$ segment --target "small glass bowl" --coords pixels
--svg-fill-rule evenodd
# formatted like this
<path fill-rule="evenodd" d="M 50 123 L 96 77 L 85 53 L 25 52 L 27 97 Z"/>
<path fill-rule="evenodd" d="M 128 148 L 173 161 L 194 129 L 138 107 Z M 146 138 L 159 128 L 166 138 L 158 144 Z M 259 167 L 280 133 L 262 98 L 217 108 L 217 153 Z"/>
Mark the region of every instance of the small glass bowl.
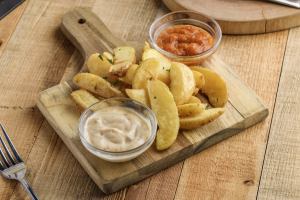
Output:
<path fill-rule="evenodd" d="M 220 43 L 222 36 L 222 32 L 220 27 L 218 23 L 214 19 L 197 12 L 191 11 L 175 11 L 177 12 L 172 12 L 165 15 L 154 21 L 150 27 L 149 33 L 150 41 L 151 46 L 164 55 L 173 61 L 180 62 L 189 65 L 201 64 L 202 62 L 216 51 Z M 164 50 L 158 46 L 156 42 L 157 38 L 162 31 L 167 28 L 174 25 L 193 25 L 201 28 L 205 30 L 211 34 L 214 39 L 214 43 L 212 47 L 206 51 L 200 54 L 192 56 L 179 56 Z"/>
<path fill-rule="evenodd" d="M 109 98 L 111 99 L 106 99 L 94 104 L 85 110 L 81 115 L 79 122 L 79 132 L 81 141 L 85 148 L 90 152 L 100 158 L 107 161 L 114 162 L 124 162 L 135 158 L 147 150 L 151 146 L 154 141 L 156 136 L 157 126 L 157 121 L 155 115 L 151 109 L 138 102 L 128 98 Z M 105 151 L 94 146 L 87 140 L 85 139 L 84 132 L 84 126 L 88 118 L 96 111 L 109 107 L 114 107 L 112 106 L 116 106 L 125 107 L 131 109 L 145 117 L 145 119 L 149 120 L 150 124 L 151 132 L 149 137 L 145 143 L 135 148 L 126 151 L 118 152 Z"/>

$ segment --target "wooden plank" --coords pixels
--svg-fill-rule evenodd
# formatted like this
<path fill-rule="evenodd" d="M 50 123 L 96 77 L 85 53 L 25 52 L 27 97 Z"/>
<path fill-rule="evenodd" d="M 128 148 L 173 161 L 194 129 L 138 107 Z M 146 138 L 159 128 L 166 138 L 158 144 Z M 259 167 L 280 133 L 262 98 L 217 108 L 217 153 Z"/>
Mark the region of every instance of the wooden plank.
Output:
<path fill-rule="evenodd" d="M 300 128 L 299 124 L 300 118 L 300 91 L 299 87 L 300 83 L 300 69 L 299 67 L 300 59 L 299 55 L 300 51 L 299 47 L 300 43 L 300 28 L 290 29 L 285 55 L 275 107 L 268 143 L 258 195 L 258 199 L 280 199 L 293 200 L 300 199 L 300 133 Z"/>
<path fill-rule="evenodd" d="M 185 160 L 176 193 L 175 199 L 255 199 L 259 182 L 260 175 L 270 122 L 270 116 L 265 122 L 248 129 L 241 134 L 235 136 L 210 148 L 203 152 Z M 262 98 L 272 112 L 277 89 L 277 85 L 281 68 L 287 36 L 287 31 L 270 34 L 238 37 L 230 36 L 225 36 L 220 50 L 218 53 L 226 62 L 233 66 L 238 75 Z"/>
<path fill-rule="evenodd" d="M 300 10 L 298 9 L 263 1 L 243 1 L 221 0 L 212 0 L 208 1 L 204 0 L 163 0 L 163 1 L 171 11 L 186 10 L 190 10 L 199 12 L 212 17 L 218 21 L 222 29 L 223 33 L 230 34 L 248 34 L 267 33 L 292 28 L 300 25 L 299 18 L 300 20 Z"/>
<path fill-rule="evenodd" d="M 27 5 L 28 1 L 25 1 L 14 10 L 6 16 L 1 20 L 0 21 L 0 55 L 1 55 L 7 44 L 9 40 L 15 29 L 15 28 L 19 21 Z"/>
<path fill-rule="evenodd" d="M 44 119 L 39 111 L 35 108 L 37 94 L 41 90 L 50 86 L 58 83 L 62 76 L 66 65 L 74 49 L 68 41 L 57 30 L 59 26 L 61 18 L 65 11 L 77 5 L 79 5 L 80 1 L 53 1 L 47 0 L 43 1 L 35 0 L 28 0 L 14 11 L 14 15 L 5 17 L 0 23 L 5 23 L 5 28 L 0 30 L 1 33 L 6 33 L 6 37 L 5 42 L 7 42 L 0 58 L 0 90 L 2 94 L 0 98 L 1 104 L 0 108 L 1 110 L 0 120 L 7 128 L 10 136 L 25 161 L 26 161 L 34 145 L 41 126 Z M 16 192 L 15 197 L 18 199 L 27 196 L 21 187 L 16 187 L 16 183 L 2 179 L 0 181 L 0 199 L 10 199 L 14 190 Z M 27 6 L 25 11 L 9 41 L 8 40 L 9 36 L 7 27 L 11 27 L 18 22 L 17 13 L 24 9 L 27 3 Z M 85 1 L 84 5 L 89 5 L 91 1 Z M 27 169 L 31 174 L 31 168 Z M 40 158 L 45 155 L 40 155 Z"/>

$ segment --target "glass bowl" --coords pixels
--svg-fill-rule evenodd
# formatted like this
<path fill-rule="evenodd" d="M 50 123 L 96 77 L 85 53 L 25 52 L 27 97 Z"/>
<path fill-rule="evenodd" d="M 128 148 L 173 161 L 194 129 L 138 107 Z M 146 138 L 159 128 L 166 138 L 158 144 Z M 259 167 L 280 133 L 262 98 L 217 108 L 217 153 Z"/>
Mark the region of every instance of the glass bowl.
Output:
<path fill-rule="evenodd" d="M 81 115 L 79 122 L 79 129 L 80 139 L 84 147 L 90 152 L 101 159 L 106 160 L 112 162 L 122 162 L 130 160 L 135 158 L 147 150 L 151 146 L 154 141 L 156 136 L 157 126 L 157 121 L 155 115 L 151 109 L 138 102 L 128 98 L 109 98 L 111 99 L 106 99 L 94 104 L 85 110 Z M 141 145 L 132 149 L 124 151 L 113 152 L 100 149 L 94 146 L 86 139 L 84 130 L 84 126 L 88 118 L 96 111 L 109 107 L 113 107 L 115 106 L 126 107 L 140 114 L 147 120 L 149 120 L 150 124 L 150 135 L 146 141 Z"/>
<path fill-rule="evenodd" d="M 201 64 L 202 62 L 216 51 L 220 43 L 222 36 L 222 32 L 220 27 L 218 23 L 214 19 L 197 12 L 191 11 L 175 11 L 177 12 L 172 12 L 165 15 L 154 21 L 150 27 L 149 34 L 150 45 L 162 54 L 167 57 L 173 61 L 180 62 L 188 65 L 192 65 Z M 199 54 L 192 56 L 179 56 L 164 50 L 158 46 L 156 42 L 157 38 L 162 31 L 167 28 L 176 25 L 193 25 L 201 28 L 205 30 L 213 36 L 214 40 L 213 46 L 209 49 Z"/>

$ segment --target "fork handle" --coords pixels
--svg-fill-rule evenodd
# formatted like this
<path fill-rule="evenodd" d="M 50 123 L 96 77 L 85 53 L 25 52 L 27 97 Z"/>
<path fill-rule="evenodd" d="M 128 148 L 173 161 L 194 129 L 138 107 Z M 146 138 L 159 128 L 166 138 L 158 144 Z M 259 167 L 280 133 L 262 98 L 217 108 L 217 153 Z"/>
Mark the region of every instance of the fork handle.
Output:
<path fill-rule="evenodd" d="M 37 196 L 31 187 L 28 183 L 26 179 L 22 178 L 24 179 L 19 180 L 19 181 L 23 186 L 26 191 L 30 196 L 32 200 L 39 200 Z"/>

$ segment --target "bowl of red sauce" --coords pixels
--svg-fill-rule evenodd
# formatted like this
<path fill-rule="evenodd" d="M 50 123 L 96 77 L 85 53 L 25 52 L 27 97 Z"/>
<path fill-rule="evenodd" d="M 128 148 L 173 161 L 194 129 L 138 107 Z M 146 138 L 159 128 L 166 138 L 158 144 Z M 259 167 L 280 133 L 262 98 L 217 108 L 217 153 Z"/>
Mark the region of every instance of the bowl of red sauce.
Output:
<path fill-rule="evenodd" d="M 222 36 L 222 32 L 218 23 L 212 18 L 197 12 L 191 11 L 178 11 L 176 12 L 172 12 L 165 15 L 154 21 L 150 27 L 149 34 L 151 45 L 159 52 L 173 61 L 184 63 L 188 65 L 201 64 L 202 62 L 216 51 L 220 43 Z"/>

